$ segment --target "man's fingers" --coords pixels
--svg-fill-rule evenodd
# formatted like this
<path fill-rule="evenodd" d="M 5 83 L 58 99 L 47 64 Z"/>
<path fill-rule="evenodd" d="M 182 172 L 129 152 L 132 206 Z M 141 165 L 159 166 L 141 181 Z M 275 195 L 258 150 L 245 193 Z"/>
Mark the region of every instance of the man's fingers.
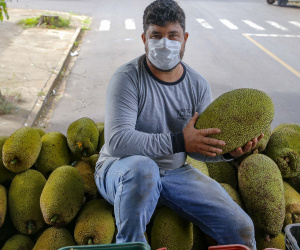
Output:
<path fill-rule="evenodd" d="M 204 136 L 212 134 L 217 134 L 221 133 L 221 130 L 217 128 L 209 128 L 207 129 L 199 129 L 199 133 Z"/>
<path fill-rule="evenodd" d="M 198 118 L 199 115 L 196 111 L 195 113 L 189 122 L 190 124 L 194 126 Z"/>

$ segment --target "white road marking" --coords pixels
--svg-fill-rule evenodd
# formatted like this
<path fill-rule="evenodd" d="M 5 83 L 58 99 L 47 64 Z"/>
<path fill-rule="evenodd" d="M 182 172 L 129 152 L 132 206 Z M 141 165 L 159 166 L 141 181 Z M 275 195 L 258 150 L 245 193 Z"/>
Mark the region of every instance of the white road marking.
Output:
<path fill-rule="evenodd" d="M 219 19 L 219 21 L 229 28 L 232 29 L 236 30 L 237 29 L 239 28 L 228 20 L 226 19 Z"/>
<path fill-rule="evenodd" d="M 108 20 L 102 20 L 100 23 L 100 25 L 99 30 L 102 31 L 108 31 L 110 28 L 110 21 Z"/>
<path fill-rule="evenodd" d="M 300 38 L 300 35 L 291 35 L 275 34 L 244 34 L 242 35 L 249 36 L 264 37 L 277 37 L 292 38 Z"/>
<path fill-rule="evenodd" d="M 300 28 L 300 22 L 292 21 L 290 21 L 288 22 Z"/>
<path fill-rule="evenodd" d="M 134 19 L 126 19 L 125 22 L 125 28 L 131 30 L 136 29 L 136 27 Z"/>
<path fill-rule="evenodd" d="M 242 21 L 251 27 L 257 30 L 266 30 L 264 28 L 249 20 L 242 20 Z"/>
<path fill-rule="evenodd" d="M 274 27 L 284 31 L 288 31 L 288 29 L 281 25 L 276 22 L 272 21 L 267 21 L 265 22 L 273 26 Z"/>
<path fill-rule="evenodd" d="M 199 22 L 204 28 L 209 29 L 215 29 L 204 20 L 206 19 L 196 19 L 198 23 Z"/>

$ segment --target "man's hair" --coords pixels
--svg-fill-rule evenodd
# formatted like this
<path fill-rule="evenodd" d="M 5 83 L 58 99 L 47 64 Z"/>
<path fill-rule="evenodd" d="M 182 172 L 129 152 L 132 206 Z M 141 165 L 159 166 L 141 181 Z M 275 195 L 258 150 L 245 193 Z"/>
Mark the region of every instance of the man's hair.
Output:
<path fill-rule="evenodd" d="M 161 27 L 165 26 L 167 22 L 175 23 L 179 23 L 183 30 L 184 33 L 185 31 L 185 14 L 182 8 L 173 0 L 156 0 L 146 7 L 143 17 L 143 26 L 144 32 L 145 34 L 150 24 L 161 26 Z"/>

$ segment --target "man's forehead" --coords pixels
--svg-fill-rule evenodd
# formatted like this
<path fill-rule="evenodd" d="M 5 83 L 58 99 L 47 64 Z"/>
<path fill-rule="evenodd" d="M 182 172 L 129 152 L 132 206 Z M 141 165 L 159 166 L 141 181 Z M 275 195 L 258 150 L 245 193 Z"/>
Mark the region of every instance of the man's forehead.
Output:
<path fill-rule="evenodd" d="M 151 34 L 166 33 L 183 33 L 183 30 L 179 23 L 170 23 L 170 22 L 165 25 L 166 26 L 161 26 L 153 24 L 150 24 L 147 30 L 147 33 Z"/>

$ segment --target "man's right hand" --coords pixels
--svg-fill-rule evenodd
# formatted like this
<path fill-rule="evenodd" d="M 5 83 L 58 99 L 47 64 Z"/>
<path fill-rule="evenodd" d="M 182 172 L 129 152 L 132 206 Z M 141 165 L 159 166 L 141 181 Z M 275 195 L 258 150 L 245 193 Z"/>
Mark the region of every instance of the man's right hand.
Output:
<path fill-rule="evenodd" d="M 194 126 L 197 120 L 198 116 L 199 116 L 197 111 L 183 130 L 183 134 L 185 142 L 185 146 L 186 152 L 191 153 L 199 153 L 203 155 L 208 156 L 214 157 L 218 154 L 222 154 L 222 149 L 214 147 L 213 145 L 220 146 L 224 146 L 225 142 L 221 140 L 218 140 L 213 138 L 205 137 L 208 135 L 213 134 L 217 134 L 221 132 L 221 130 L 217 128 L 200 129 L 196 129 Z"/>

